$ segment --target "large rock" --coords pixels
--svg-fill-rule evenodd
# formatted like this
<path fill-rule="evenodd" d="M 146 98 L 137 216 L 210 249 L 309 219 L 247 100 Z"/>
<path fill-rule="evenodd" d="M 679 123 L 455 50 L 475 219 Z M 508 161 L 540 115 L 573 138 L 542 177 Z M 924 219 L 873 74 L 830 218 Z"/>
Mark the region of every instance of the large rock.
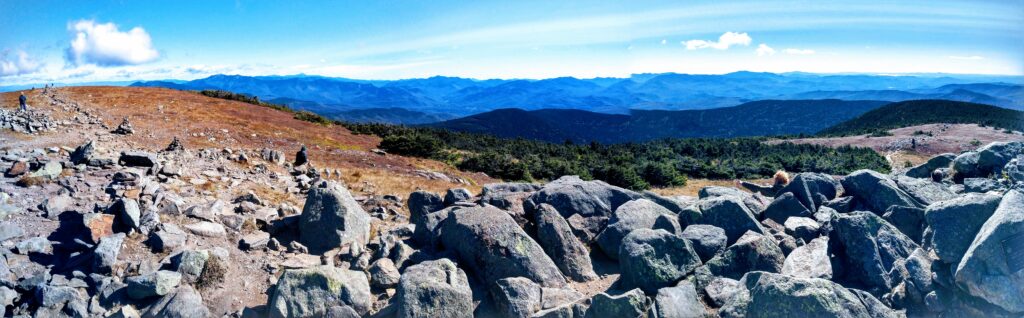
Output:
<path fill-rule="evenodd" d="M 698 193 L 698 198 L 702 200 L 707 199 L 725 197 L 729 197 L 736 198 L 746 206 L 748 210 L 755 214 L 759 214 L 764 210 L 766 203 L 762 199 L 763 197 L 733 187 L 715 186 L 710 186 L 699 189 Z"/>
<path fill-rule="evenodd" d="M 822 173 L 797 173 L 789 183 L 780 190 L 778 194 L 792 193 L 797 200 L 812 213 L 826 201 L 835 199 L 842 186 L 832 176 Z"/>
<path fill-rule="evenodd" d="M 868 294 L 846 289 L 840 285 L 824 279 L 812 278 L 801 278 L 762 272 L 750 272 L 740 280 L 740 288 L 719 311 L 719 315 L 724 318 L 815 317 L 900 317 L 895 311 L 883 305 L 880 301 Z"/>
<path fill-rule="evenodd" d="M 874 212 L 878 214 L 882 214 L 891 206 L 898 205 L 903 206 L 923 208 L 923 204 L 898 187 L 896 183 L 888 177 L 872 170 L 858 170 L 843 178 L 841 182 L 847 196 L 853 196 L 859 199 L 863 202 Z"/>
<path fill-rule="evenodd" d="M 940 168 L 949 168 L 952 164 L 956 156 L 951 153 L 944 153 L 931 158 L 926 162 L 911 168 L 904 172 L 903 175 L 914 178 L 930 178 L 933 171 Z"/>
<path fill-rule="evenodd" d="M 701 224 L 687 226 L 681 234 L 682 237 L 690 242 L 695 252 L 700 256 L 701 260 L 705 262 L 713 257 L 720 252 L 725 250 L 726 246 L 727 238 L 723 229 L 711 225 Z"/>
<path fill-rule="evenodd" d="M 791 217 L 812 217 L 813 213 L 790 192 L 786 192 L 774 199 L 766 208 L 763 214 L 765 218 L 771 219 L 781 224 Z"/>
<path fill-rule="evenodd" d="M 442 198 L 436 194 L 421 190 L 410 193 L 407 204 L 410 214 L 410 223 L 417 225 L 417 227 L 421 226 L 424 218 L 427 214 L 443 209 L 444 205 Z"/>
<path fill-rule="evenodd" d="M 582 223 L 597 223 L 603 225 L 600 220 L 610 218 L 619 206 L 642 196 L 636 192 L 613 186 L 601 181 L 584 181 L 576 176 L 564 176 L 545 185 L 539 190 L 531 195 L 523 204 L 535 207 L 542 203 L 550 204 L 568 220 L 574 215 L 578 215 L 584 220 L 596 219 L 595 221 Z M 601 226 L 592 226 L 584 228 L 574 228 L 574 230 L 588 232 L 585 237 L 594 238 L 601 230 Z"/>
<path fill-rule="evenodd" d="M 993 142 L 975 151 L 965 153 L 958 156 L 954 159 L 953 169 L 955 170 L 954 178 L 957 182 L 961 182 L 965 178 L 989 177 L 994 175 L 998 175 L 1002 172 L 1002 168 L 1011 160 L 1024 152 L 1024 142 L 1015 141 L 1017 142 Z"/>
<path fill-rule="evenodd" d="M 157 159 L 156 155 L 148 152 L 138 151 L 126 151 L 121 153 L 118 161 L 121 165 L 125 166 L 134 167 L 152 167 L 157 164 Z"/>
<path fill-rule="evenodd" d="M 663 288 L 658 291 L 653 303 L 655 316 L 649 318 L 703 318 L 709 316 L 707 310 L 700 301 L 700 297 L 692 283 L 684 281 L 674 287 L 669 287 Z"/>
<path fill-rule="evenodd" d="M 998 181 L 994 179 L 984 178 L 967 178 L 963 180 L 964 190 L 966 192 L 983 193 L 998 190 L 1002 188 L 1002 184 Z"/>
<path fill-rule="evenodd" d="M 655 223 L 659 216 L 666 215 L 674 216 L 671 211 L 647 199 L 640 199 L 625 203 L 615 210 L 614 215 L 609 219 L 607 227 L 601 232 L 597 239 L 598 244 L 604 253 L 613 259 L 617 258 L 619 254 L 619 248 L 623 239 L 632 231 L 640 229 L 650 229 L 654 227 Z"/>
<path fill-rule="evenodd" d="M 160 270 L 143 275 L 131 277 L 127 279 L 127 288 L 128 296 L 134 299 L 144 299 L 149 297 L 166 295 L 174 289 L 180 282 L 182 277 L 179 273 L 172 271 Z"/>
<path fill-rule="evenodd" d="M 459 209 L 453 212 L 444 222 L 441 234 L 441 240 L 444 247 L 454 252 L 462 266 L 472 272 L 485 282 L 493 282 L 506 277 L 526 277 L 546 287 L 558 287 L 566 285 L 566 281 L 556 265 L 544 252 L 540 245 L 536 242 L 519 227 L 510 215 L 501 210 L 491 206 Z"/>
<path fill-rule="evenodd" d="M 370 217 L 354 199 L 346 188 L 333 182 L 322 182 L 317 186 L 310 189 L 299 221 L 299 241 L 308 248 L 311 253 L 319 254 L 352 242 L 365 246 L 368 240 L 370 229 Z"/>
<path fill-rule="evenodd" d="M 648 299 L 640 289 L 634 289 L 625 293 L 614 296 L 604 293 L 599 293 L 592 297 L 590 306 L 586 312 L 585 318 L 622 317 L 645 317 L 648 307 Z"/>
<path fill-rule="evenodd" d="M 712 198 L 701 200 L 699 206 L 703 216 L 702 222 L 720 228 L 724 230 L 728 239 L 727 244 L 731 244 L 735 242 L 748 231 L 752 231 L 756 233 L 764 233 L 764 230 L 751 211 L 741 200 L 733 196 L 720 196 Z"/>
<path fill-rule="evenodd" d="M 723 252 L 716 256 L 705 264 L 713 275 L 735 279 L 742 277 L 744 273 L 754 271 L 781 272 L 785 259 L 783 252 L 771 237 L 753 232 L 748 232 Z"/>
<path fill-rule="evenodd" d="M 845 271 L 846 279 L 859 286 L 874 292 L 882 293 L 891 290 L 896 283 L 891 274 L 894 264 L 899 260 L 907 258 L 918 245 L 896 228 L 874 213 L 861 211 L 841 215 L 835 222 L 835 238 L 840 248 L 838 254 L 841 260 Z"/>
<path fill-rule="evenodd" d="M 95 248 L 93 254 L 94 254 L 92 268 L 94 272 L 101 273 L 110 273 L 114 265 L 117 261 L 118 256 L 122 247 L 123 242 L 126 237 L 124 233 L 117 233 L 117 234 L 101 238 Z"/>
<path fill-rule="evenodd" d="M 950 189 L 949 185 L 942 183 L 933 181 L 929 179 L 920 179 L 903 176 L 897 176 L 895 181 L 900 188 L 925 205 L 929 205 L 933 203 L 954 198 L 958 195 Z"/>
<path fill-rule="evenodd" d="M 272 292 L 267 305 L 270 317 L 317 317 L 325 315 L 328 309 L 336 305 L 345 305 L 353 308 L 357 313 L 364 315 L 369 311 L 371 300 L 370 288 L 366 275 L 361 272 L 343 269 L 330 266 L 319 266 L 310 268 L 286 270 L 281 276 Z"/>
<path fill-rule="evenodd" d="M 900 206 L 894 206 L 889 208 L 883 216 L 884 219 L 893 225 L 913 240 L 918 243 L 922 242 L 922 236 L 926 225 L 925 220 L 925 210 L 920 208 Z"/>
<path fill-rule="evenodd" d="M 510 318 L 526 318 L 530 316 L 541 309 L 541 287 L 532 281 L 522 277 L 513 277 L 499 280 L 495 283 L 491 289 L 491 293 L 498 311 L 505 317 Z"/>
<path fill-rule="evenodd" d="M 972 295 L 979 297 L 1010 312 L 1024 313 L 1024 194 L 1019 190 L 1013 190 L 1006 194 L 992 216 L 984 223 L 956 268 L 955 278 L 957 285 Z"/>
<path fill-rule="evenodd" d="M 648 293 L 654 293 L 661 288 L 671 286 L 701 265 L 700 259 L 687 240 L 662 230 L 640 229 L 631 232 L 623 241 L 619 253 L 622 284 L 627 288 L 639 288 Z"/>
<path fill-rule="evenodd" d="M 472 317 L 474 309 L 472 294 L 466 274 L 447 258 L 434 261 L 429 261 L 408 267 L 401 277 L 395 297 L 397 317 L 402 318 L 425 317 Z"/>
<path fill-rule="evenodd" d="M 443 201 L 444 205 L 450 205 L 454 204 L 458 202 L 470 200 L 473 196 L 471 192 L 467 189 L 463 188 L 453 188 L 446 191 Z"/>
<path fill-rule="evenodd" d="M 815 278 L 831 279 L 833 275 L 832 267 L 829 256 L 828 247 L 828 237 L 821 237 L 813 240 L 802 246 L 797 248 L 788 255 L 784 262 L 781 273 L 787 275 L 796 277 Z"/>
<path fill-rule="evenodd" d="M 153 304 L 149 306 L 148 310 L 141 316 L 144 318 L 203 318 L 212 316 L 204 304 L 200 294 L 192 288 L 186 285 L 177 288 L 172 292 L 162 297 Z"/>
<path fill-rule="evenodd" d="M 933 248 L 941 260 L 950 264 L 958 264 L 976 236 L 979 230 L 994 212 L 1000 203 L 1000 197 L 995 195 L 979 194 L 968 194 L 955 199 L 939 202 L 928 207 L 925 212 L 925 219 L 935 235 L 931 238 Z"/>
<path fill-rule="evenodd" d="M 94 140 L 89 140 L 89 141 L 77 147 L 70 155 L 70 160 L 73 164 L 77 165 L 82 164 L 87 164 L 92 157 L 95 151 Z"/>
<path fill-rule="evenodd" d="M 598 275 L 594 272 L 588 248 L 573 235 L 570 226 L 554 207 L 547 204 L 541 204 L 535 214 L 535 220 L 538 242 L 547 254 L 557 265 L 564 275 L 576 281 L 590 281 L 596 279 Z"/>

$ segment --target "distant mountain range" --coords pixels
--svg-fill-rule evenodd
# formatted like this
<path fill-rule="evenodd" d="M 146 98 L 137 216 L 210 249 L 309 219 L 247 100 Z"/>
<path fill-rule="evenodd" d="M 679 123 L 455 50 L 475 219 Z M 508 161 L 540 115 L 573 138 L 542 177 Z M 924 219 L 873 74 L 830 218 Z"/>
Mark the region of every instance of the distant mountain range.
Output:
<path fill-rule="evenodd" d="M 667 111 L 663 110 L 633 110 L 630 115 L 607 114 L 571 109 L 545 109 L 539 110 L 501 109 L 452 120 L 426 125 L 431 127 L 442 128 L 458 131 L 483 133 L 512 138 L 518 137 L 553 142 L 572 141 L 578 143 L 594 141 L 609 143 L 644 141 L 663 138 L 708 137 L 726 137 L 813 134 L 821 130 L 860 115 L 889 103 L 884 101 L 846 101 L 834 100 L 767 100 L 745 103 L 739 106 L 700 110 Z"/>
<path fill-rule="evenodd" d="M 525 110 L 554 109 L 572 109 L 614 114 L 630 114 L 630 110 L 677 110 L 706 109 L 733 106 L 752 101 L 769 99 L 782 100 L 826 99 L 897 101 L 920 99 L 944 99 L 982 103 L 1024 110 L 1024 78 L 1008 76 L 941 76 L 829 75 L 802 73 L 770 73 L 736 72 L 722 75 L 696 75 L 671 73 L 634 75 L 628 78 L 606 78 L 580 79 L 569 77 L 535 80 L 480 80 L 452 77 L 437 77 L 388 81 L 372 81 L 299 75 L 293 76 L 259 76 L 217 75 L 190 81 L 162 81 L 136 82 L 131 86 L 152 86 L 188 90 L 217 89 L 258 96 L 263 100 L 283 103 L 295 108 L 313 111 L 329 117 L 336 117 L 347 111 L 369 109 L 405 110 L 415 112 L 397 116 L 369 117 L 389 120 L 393 123 L 417 123 L 403 120 L 423 120 L 435 116 L 442 118 L 471 115 L 506 108 L 516 108 Z"/>

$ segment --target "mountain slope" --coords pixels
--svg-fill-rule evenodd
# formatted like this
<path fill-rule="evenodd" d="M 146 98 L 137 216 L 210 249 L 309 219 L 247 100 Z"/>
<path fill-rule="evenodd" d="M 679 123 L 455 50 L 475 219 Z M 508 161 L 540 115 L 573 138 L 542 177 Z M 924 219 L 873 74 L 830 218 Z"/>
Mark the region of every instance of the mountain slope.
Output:
<path fill-rule="evenodd" d="M 574 142 L 630 142 L 675 137 L 734 137 L 817 133 L 822 129 L 856 116 L 887 103 L 878 101 L 802 100 L 794 101 L 770 100 L 746 103 L 739 106 L 702 110 L 667 111 L 657 110 L 633 110 L 630 115 L 615 115 L 565 109 L 550 109 L 531 111 L 516 109 L 502 109 L 438 123 L 427 125 L 433 127 L 468 132 L 485 133 L 503 137 L 518 137 L 555 142 L 570 140 Z"/>
<path fill-rule="evenodd" d="M 861 134 L 917 125 L 939 123 L 958 124 L 962 123 L 979 124 L 1000 128 L 1024 131 L 1024 112 L 987 105 L 974 103 L 943 100 L 916 100 L 889 104 L 823 130 L 820 134 L 832 136 Z"/>

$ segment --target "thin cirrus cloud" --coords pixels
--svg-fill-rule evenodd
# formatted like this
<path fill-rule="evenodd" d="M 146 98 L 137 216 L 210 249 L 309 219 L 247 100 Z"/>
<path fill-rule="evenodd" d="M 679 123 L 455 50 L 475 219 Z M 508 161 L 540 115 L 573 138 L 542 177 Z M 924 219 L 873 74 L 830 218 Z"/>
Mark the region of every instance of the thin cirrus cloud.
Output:
<path fill-rule="evenodd" d="M 784 53 L 792 55 L 809 55 L 817 53 L 813 50 L 809 49 L 801 49 L 789 48 L 784 50 Z"/>
<path fill-rule="evenodd" d="M 43 67 L 43 64 L 30 57 L 27 53 L 21 50 L 14 51 L 8 50 L 4 50 L 2 54 L 0 54 L 0 76 L 10 76 L 35 73 Z"/>
<path fill-rule="evenodd" d="M 758 56 L 770 56 L 775 54 L 776 50 L 767 45 L 762 43 L 758 47 L 755 51 Z"/>
<path fill-rule="evenodd" d="M 68 25 L 68 31 L 72 34 L 72 39 L 66 53 L 66 59 L 70 64 L 77 65 L 93 64 L 100 66 L 113 66 L 136 65 L 155 61 L 159 56 L 158 51 L 154 48 L 149 34 L 142 27 L 135 27 L 122 33 L 114 23 L 97 23 L 91 20 L 81 20 Z"/>
<path fill-rule="evenodd" d="M 752 40 L 750 36 L 746 33 L 726 32 L 719 37 L 718 41 L 696 40 L 692 40 L 684 41 L 683 43 L 688 50 L 693 50 L 709 48 L 720 50 L 725 50 L 732 46 L 738 45 L 749 46 Z"/>
<path fill-rule="evenodd" d="M 982 60 L 985 58 L 984 57 L 976 55 L 971 55 L 973 56 L 948 56 L 949 59 L 960 60 Z"/>

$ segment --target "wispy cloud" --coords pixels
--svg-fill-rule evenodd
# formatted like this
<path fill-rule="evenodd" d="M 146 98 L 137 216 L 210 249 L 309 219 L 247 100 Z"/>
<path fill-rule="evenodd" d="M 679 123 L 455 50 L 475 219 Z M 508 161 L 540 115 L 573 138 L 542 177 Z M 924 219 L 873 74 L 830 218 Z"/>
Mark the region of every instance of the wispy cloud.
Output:
<path fill-rule="evenodd" d="M 99 24 L 92 20 L 81 20 L 68 25 L 68 31 L 72 34 L 72 39 L 66 52 L 66 60 L 73 65 L 93 64 L 101 66 L 117 66 L 142 64 L 156 60 L 159 56 L 158 52 L 153 46 L 149 35 L 142 27 L 136 27 L 124 32 L 120 31 L 115 23 L 107 23 Z"/>
<path fill-rule="evenodd" d="M 720 50 L 725 50 L 732 46 L 737 45 L 749 46 L 752 40 L 750 36 L 746 33 L 726 32 L 719 37 L 718 41 L 696 40 L 691 40 L 683 42 L 688 50 L 693 50 L 709 48 Z"/>
<path fill-rule="evenodd" d="M 973 56 L 949 56 L 946 58 L 957 60 L 982 60 L 985 58 L 984 57 L 976 55 L 971 55 Z"/>
<path fill-rule="evenodd" d="M 787 54 L 794 55 L 811 55 L 817 53 L 813 50 L 809 49 L 802 49 L 788 48 L 783 51 L 783 52 Z"/>
<path fill-rule="evenodd" d="M 21 50 L 14 51 L 8 50 L 4 50 L 2 54 L 0 54 L 0 76 L 9 76 L 34 73 L 40 70 L 43 66 L 43 64 L 30 57 L 27 53 Z"/>
<path fill-rule="evenodd" d="M 763 44 L 760 44 L 756 50 L 755 50 L 758 56 L 768 56 L 773 55 L 777 52 L 775 50 L 767 45 L 762 43 Z"/>

